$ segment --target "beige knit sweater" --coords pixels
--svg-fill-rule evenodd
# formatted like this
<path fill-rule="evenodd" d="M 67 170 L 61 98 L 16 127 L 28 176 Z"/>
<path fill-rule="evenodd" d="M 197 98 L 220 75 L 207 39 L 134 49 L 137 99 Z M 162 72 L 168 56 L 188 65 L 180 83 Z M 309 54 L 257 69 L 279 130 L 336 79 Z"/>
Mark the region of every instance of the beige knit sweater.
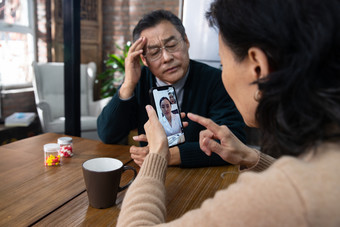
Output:
<path fill-rule="evenodd" d="M 241 174 L 236 182 L 227 189 L 219 191 L 215 194 L 214 198 L 206 200 L 199 209 L 193 210 L 188 212 L 180 218 L 169 223 L 164 224 L 166 212 L 165 202 L 165 189 L 164 185 L 167 163 L 161 156 L 154 154 L 148 155 L 136 179 L 129 189 L 124 199 L 117 226 L 151 226 L 159 224 L 169 226 L 196 226 L 274 226 L 340 226 L 340 143 L 326 143 L 319 146 L 316 151 L 308 153 L 298 159 L 291 157 L 283 157 L 278 160 L 269 168 L 265 171 L 258 173 L 248 171 Z"/>

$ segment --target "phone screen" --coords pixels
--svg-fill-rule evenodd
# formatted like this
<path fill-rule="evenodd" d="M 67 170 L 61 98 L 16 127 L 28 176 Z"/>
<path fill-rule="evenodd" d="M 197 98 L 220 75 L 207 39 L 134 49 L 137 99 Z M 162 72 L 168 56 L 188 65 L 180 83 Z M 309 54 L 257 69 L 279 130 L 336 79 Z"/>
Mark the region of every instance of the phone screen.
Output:
<path fill-rule="evenodd" d="M 156 110 L 159 120 L 163 126 L 165 130 L 167 136 L 169 147 L 172 147 L 185 142 L 185 139 L 182 122 L 180 115 L 180 111 L 174 87 L 170 86 L 164 86 L 160 87 L 156 87 L 150 89 L 151 102 Z"/>

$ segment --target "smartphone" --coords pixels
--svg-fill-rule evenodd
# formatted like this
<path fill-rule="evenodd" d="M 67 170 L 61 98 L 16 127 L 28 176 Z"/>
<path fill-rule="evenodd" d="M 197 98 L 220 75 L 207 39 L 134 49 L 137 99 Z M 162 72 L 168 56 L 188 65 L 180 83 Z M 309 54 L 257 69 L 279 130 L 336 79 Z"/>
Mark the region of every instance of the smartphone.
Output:
<path fill-rule="evenodd" d="M 149 90 L 151 103 L 156 111 L 159 119 L 162 125 L 165 130 L 167 136 L 169 147 L 172 147 L 181 144 L 185 142 L 185 138 L 182 121 L 180 115 L 180 109 L 178 103 L 176 94 L 174 86 L 163 86 L 159 87 L 154 87 Z"/>

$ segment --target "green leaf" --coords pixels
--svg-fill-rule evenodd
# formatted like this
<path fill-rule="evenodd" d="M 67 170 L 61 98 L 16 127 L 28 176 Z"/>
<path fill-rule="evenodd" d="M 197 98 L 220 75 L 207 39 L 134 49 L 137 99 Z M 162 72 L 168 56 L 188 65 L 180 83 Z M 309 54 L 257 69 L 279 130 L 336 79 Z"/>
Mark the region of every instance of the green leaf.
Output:
<path fill-rule="evenodd" d="M 117 89 L 114 84 L 114 83 L 118 83 L 124 80 L 125 74 L 125 59 L 132 44 L 129 40 L 128 42 L 122 46 L 116 43 L 115 46 L 117 49 L 122 51 L 123 53 L 122 55 L 112 54 L 108 54 L 106 60 L 104 60 L 104 63 L 106 67 L 105 71 L 104 71 L 97 76 L 97 79 L 100 80 L 101 84 L 100 92 L 101 94 L 101 98 L 110 97 L 114 95 L 117 90 Z M 115 72 L 119 72 L 121 75 L 115 77 Z"/>

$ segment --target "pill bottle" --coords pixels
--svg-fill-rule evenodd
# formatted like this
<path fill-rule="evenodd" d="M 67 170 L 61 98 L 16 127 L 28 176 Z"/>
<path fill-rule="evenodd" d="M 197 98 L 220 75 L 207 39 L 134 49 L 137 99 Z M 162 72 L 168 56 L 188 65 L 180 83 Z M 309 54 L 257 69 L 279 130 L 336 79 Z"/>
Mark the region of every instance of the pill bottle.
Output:
<path fill-rule="evenodd" d="M 62 137 L 58 138 L 58 143 L 60 147 L 60 153 L 61 157 L 72 157 L 73 155 L 73 142 L 71 137 Z"/>
<path fill-rule="evenodd" d="M 44 145 L 44 162 L 45 166 L 57 166 L 61 165 L 61 158 L 59 152 L 59 144 L 55 143 L 49 143 Z"/>

